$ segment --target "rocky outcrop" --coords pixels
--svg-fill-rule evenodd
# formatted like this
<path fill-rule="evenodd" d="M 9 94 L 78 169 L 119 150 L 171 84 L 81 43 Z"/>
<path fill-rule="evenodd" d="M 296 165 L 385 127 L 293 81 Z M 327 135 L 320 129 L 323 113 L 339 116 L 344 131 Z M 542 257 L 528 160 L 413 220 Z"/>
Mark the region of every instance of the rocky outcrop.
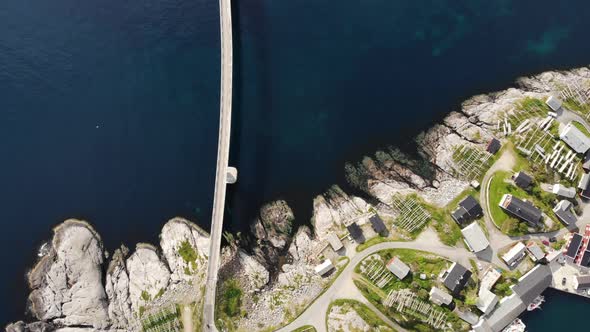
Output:
<path fill-rule="evenodd" d="M 359 218 L 366 214 L 372 206 L 365 201 L 358 197 L 348 195 L 339 186 L 332 186 L 327 192 L 315 198 L 313 204 L 313 224 L 316 236 L 321 240 L 325 238 L 330 232 L 336 231 L 345 226 L 346 222 L 356 221 L 361 224 L 366 223 L 366 218 Z"/>
<path fill-rule="evenodd" d="M 29 297 L 31 305 L 31 311 L 36 318 L 43 321 L 53 321 L 65 325 L 90 326 L 96 328 L 102 328 L 109 325 L 106 296 L 102 283 L 103 246 L 100 237 L 89 224 L 76 220 L 68 220 L 55 228 L 50 252 L 39 261 L 29 274 L 29 285 L 32 291 Z"/>
<path fill-rule="evenodd" d="M 138 244 L 134 253 L 128 258 L 126 263 L 129 274 L 129 292 L 131 307 L 134 312 L 139 312 L 141 307 L 145 307 L 155 298 L 163 293 L 168 285 L 170 280 L 170 272 L 167 266 L 160 258 L 155 247 L 148 244 Z"/>
<path fill-rule="evenodd" d="M 108 307 L 108 315 L 113 327 L 123 328 L 127 326 L 132 322 L 133 314 L 131 310 L 131 301 L 129 295 L 129 277 L 125 263 L 129 249 L 123 246 L 114 252 L 106 273 L 105 290 L 107 294 L 109 304 Z"/>
<path fill-rule="evenodd" d="M 293 222 L 295 218 L 293 212 L 284 200 L 279 200 L 265 204 L 260 210 L 259 216 L 254 222 L 251 227 L 252 232 L 256 239 L 257 244 L 253 249 L 256 259 L 268 269 L 272 269 L 278 262 L 278 260 L 289 242 Z"/>
<path fill-rule="evenodd" d="M 160 246 L 169 268 L 171 272 L 170 278 L 170 282 L 175 283 L 192 280 L 195 274 L 205 272 L 210 243 L 208 235 L 196 225 L 182 218 L 174 218 L 165 224 L 160 235 Z"/>
<path fill-rule="evenodd" d="M 17 322 L 5 327 L 8 332 L 49 331 L 76 332 L 116 332 L 129 331 L 143 311 L 167 303 L 190 303 L 202 300 L 201 291 L 204 285 L 209 243 L 208 235 L 191 222 L 181 218 L 174 218 L 163 227 L 160 244 L 165 257 L 160 256 L 156 247 L 148 244 L 138 244 L 135 251 L 128 258 L 128 249 L 123 246 L 114 252 L 103 276 L 103 267 L 105 254 L 101 238 L 87 222 L 76 220 L 68 220 L 55 228 L 53 238 L 45 253 L 29 274 L 31 313 L 40 321 L 31 323 Z"/>

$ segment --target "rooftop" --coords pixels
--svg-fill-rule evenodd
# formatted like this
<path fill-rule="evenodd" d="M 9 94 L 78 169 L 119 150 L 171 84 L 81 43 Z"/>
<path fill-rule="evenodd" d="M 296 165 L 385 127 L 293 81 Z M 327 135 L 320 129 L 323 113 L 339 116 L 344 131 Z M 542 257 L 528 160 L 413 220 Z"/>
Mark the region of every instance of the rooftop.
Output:
<path fill-rule="evenodd" d="M 455 295 L 459 294 L 462 289 L 464 288 L 472 274 L 468 269 L 458 263 L 454 262 L 446 273 L 443 280 L 444 285 Z"/>
<path fill-rule="evenodd" d="M 577 128 L 570 122 L 566 125 L 564 129 L 560 134 L 560 139 L 562 140 L 576 152 L 584 154 L 590 149 L 590 138 L 588 137 L 581 131 Z"/>
<path fill-rule="evenodd" d="M 577 233 L 573 233 L 568 245 L 567 250 L 565 255 L 571 258 L 576 258 L 579 249 L 582 244 L 583 237 L 579 234 Z"/>
<path fill-rule="evenodd" d="M 551 285 L 552 277 L 551 269 L 546 265 L 538 264 L 518 280 L 518 283 L 512 286 L 513 292 L 519 296 L 526 305 L 532 303 L 535 298 L 540 295 L 545 289 Z"/>
<path fill-rule="evenodd" d="M 532 205 L 530 202 L 522 200 L 514 196 L 509 194 L 505 194 L 500 202 L 500 206 L 505 210 L 511 214 L 532 224 L 537 224 L 541 221 L 542 215 L 541 210 Z"/>
<path fill-rule="evenodd" d="M 372 227 L 376 233 L 381 233 L 385 231 L 387 229 L 382 219 L 376 214 L 372 215 L 369 220 L 372 226 Z"/>
<path fill-rule="evenodd" d="M 529 187 L 531 184 L 533 180 L 531 176 L 522 171 L 518 172 L 519 173 L 514 174 L 513 179 L 514 183 L 518 186 L 525 189 Z"/>
<path fill-rule="evenodd" d="M 561 108 L 562 104 L 562 103 L 559 99 L 552 96 L 549 96 L 546 101 L 546 103 L 553 111 L 557 111 Z"/>
<path fill-rule="evenodd" d="M 400 279 L 400 280 L 405 278 L 408 274 L 410 272 L 410 268 L 402 261 L 398 258 L 400 257 L 395 256 L 386 264 L 387 268 L 396 276 Z"/>
<path fill-rule="evenodd" d="M 564 223 L 567 225 L 574 224 L 576 223 L 577 219 L 577 218 L 571 209 L 572 205 L 572 203 L 566 200 L 561 200 L 553 209 L 553 211 L 558 218 Z"/>
<path fill-rule="evenodd" d="M 489 245 L 489 242 L 485 235 L 483 231 L 477 222 L 473 222 L 468 226 L 462 229 L 461 231 L 469 247 L 476 253 L 486 249 Z"/>

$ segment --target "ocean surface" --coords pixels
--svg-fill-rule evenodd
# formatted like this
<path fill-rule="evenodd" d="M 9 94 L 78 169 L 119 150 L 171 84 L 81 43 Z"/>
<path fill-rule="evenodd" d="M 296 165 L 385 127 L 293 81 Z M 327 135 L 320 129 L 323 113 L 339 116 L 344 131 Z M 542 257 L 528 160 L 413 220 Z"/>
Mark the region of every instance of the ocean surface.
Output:
<path fill-rule="evenodd" d="M 95 224 L 109 251 L 123 243 L 133 247 L 137 241 L 157 242 L 160 228 L 166 220 L 180 214 L 208 228 L 211 211 L 218 124 L 219 74 L 219 29 L 217 1 L 194 0 L 92 1 L 62 0 L 2 0 L 0 6 L 0 217 L 3 227 L 1 246 L 3 269 L 0 279 L 0 324 L 25 317 L 25 272 L 33 264 L 37 248 L 50 237 L 52 226 L 69 217 L 83 218 Z M 226 225 L 230 231 L 246 230 L 262 203 L 283 198 L 294 208 L 299 224 L 310 221 L 313 197 L 335 183 L 344 184 L 343 164 L 392 144 L 411 148 L 411 137 L 439 120 L 468 96 L 509 87 L 517 76 L 585 65 L 590 62 L 590 4 L 586 1 L 471 1 L 440 0 L 306 1 L 234 0 L 235 84 L 231 163 L 239 168 L 239 183 L 229 188 Z M 532 332 L 541 331 L 551 323 L 563 322 L 563 317 L 536 315 L 530 323 L 545 321 Z M 583 324 L 572 317 L 567 324 Z M 589 310 L 588 303 L 578 305 Z"/>

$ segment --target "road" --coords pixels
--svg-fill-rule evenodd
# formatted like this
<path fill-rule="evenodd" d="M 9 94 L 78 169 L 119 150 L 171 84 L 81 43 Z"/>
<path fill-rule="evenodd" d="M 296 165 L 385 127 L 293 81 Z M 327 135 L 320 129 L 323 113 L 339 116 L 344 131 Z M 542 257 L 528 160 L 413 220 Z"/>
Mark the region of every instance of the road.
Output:
<path fill-rule="evenodd" d="M 312 325 L 316 328 L 318 332 L 326 332 L 326 312 L 331 302 L 337 299 L 351 299 L 359 301 L 366 304 L 385 321 L 391 325 L 400 332 L 407 331 L 389 319 L 368 302 L 356 287 L 353 282 L 354 269 L 364 258 L 381 250 L 401 248 L 428 251 L 447 258 L 451 260 L 460 262 L 463 266 L 470 266 L 469 259 L 476 259 L 475 255 L 463 248 L 449 247 L 441 243 L 438 238 L 436 233 L 427 228 L 415 241 L 409 242 L 386 242 L 377 244 L 357 253 L 351 258 L 350 262 L 330 287 L 308 307 L 301 315 L 288 325 L 276 331 L 279 332 L 290 332 L 299 327 L 306 325 Z"/>
<path fill-rule="evenodd" d="M 210 244 L 205 295 L 203 310 L 203 331 L 217 331 L 215 324 L 215 300 L 218 275 L 224 212 L 227 181 L 227 172 L 229 160 L 230 137 L 231 129 L 232 91 L 233 57 L 231 9 L 231 0 L 219 0 L 220 27 L 221 61 L 220 100 L 220 116 L 215 186 L 210 236 Z"/>

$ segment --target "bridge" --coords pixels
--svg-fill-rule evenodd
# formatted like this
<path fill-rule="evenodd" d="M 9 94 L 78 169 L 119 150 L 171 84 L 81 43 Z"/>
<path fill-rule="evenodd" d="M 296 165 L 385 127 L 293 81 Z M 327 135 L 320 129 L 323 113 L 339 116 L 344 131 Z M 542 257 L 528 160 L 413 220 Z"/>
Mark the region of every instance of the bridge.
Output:
<path fill-rule="evenodd" d="M 203 331 L 217 331 L 215 324 L 215 299 L 219 265 L 225 201 L 227 183 L 233 183 L 237 178 L 237 172 L 235 168 L 228 167 L 231 126 L 232 91 L 233 51 L 232 42 L 231 0 L 219 0 L 220 27 L 221 61 L 220 121 L 219 126 L 218 149 L 214 197 L 210 235 L 210 245 L 205 296 L 203 310 Z"/>

